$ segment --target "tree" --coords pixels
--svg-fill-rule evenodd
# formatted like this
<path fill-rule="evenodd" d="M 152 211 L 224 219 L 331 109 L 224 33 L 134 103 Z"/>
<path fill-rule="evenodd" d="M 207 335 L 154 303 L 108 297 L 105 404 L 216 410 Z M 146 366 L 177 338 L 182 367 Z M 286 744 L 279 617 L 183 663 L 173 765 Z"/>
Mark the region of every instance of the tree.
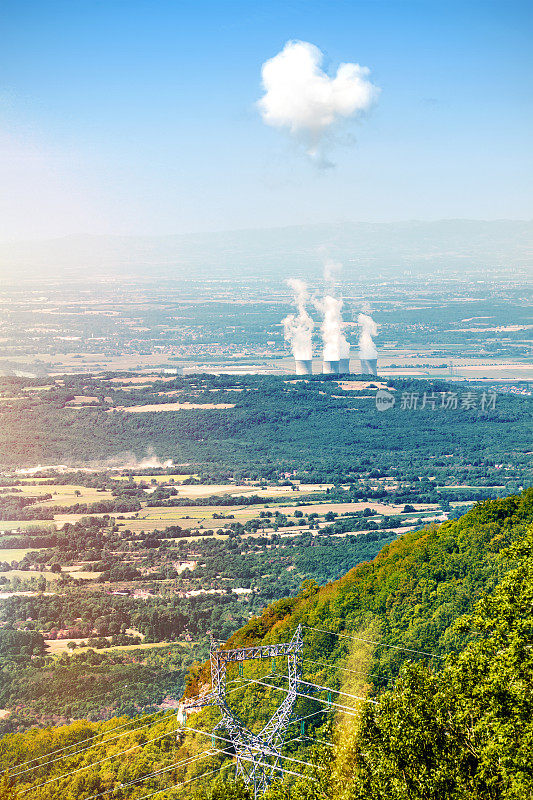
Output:
<path fill-rule="evenodd" d="M 14 786 L 14 782 L 9 776 L 8 772 L 6 771 L 0 780 L 0 800 L 18 800 L 22 796 L 18 790 Z"/>
<path fill-rule="evenodd" d="M 443 673 L 434 672 L 427 664 L 412 663 L 405 666 L 393 691 L 382 694 L 378 708 L 367 709 L 362 718 L 360 733 L 353 747 L 351 776 L 339 776 L 339 799 L 344 800 L 430 800 L 444 797 L 455 800 L 519 800 L 533 797 L 533 600 L 533 530 L 524 540 L 510 548 L 506 556 L 520 565 L 504 578 L 493 594 L 487 594 L 471 615 L 461 618 L 454 627 L 457 634 L 474 636 L 475 640 L 459 653 L 448 656 Z"/>
<path fill-rule="evenodd" d="M 235 781 L 218 779 L 213 785 L 208 796 L 210 800 L 252 800 L 253 794 L 251 790 L 241 780 Z"/>

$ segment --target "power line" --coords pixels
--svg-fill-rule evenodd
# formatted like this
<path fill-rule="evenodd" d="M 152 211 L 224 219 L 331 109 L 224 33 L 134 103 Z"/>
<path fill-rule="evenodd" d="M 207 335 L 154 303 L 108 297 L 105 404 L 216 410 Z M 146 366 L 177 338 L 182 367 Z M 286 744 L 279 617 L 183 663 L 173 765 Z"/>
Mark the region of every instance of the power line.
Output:
<path fill-rule="evenodd" d="M 270 769 L 274 769 L 283 773 L 295 776 L 306 779 L 315 781 L 315 779 L 305 775 L 289 770 L 283 768 L 275 765 L 269 764 L 268 762 L 258 761 L 254 759 L 243 756 L 239 756 L 242 760 L 251 762 L 260 766 L 267 767 Z M 315 765 L 309 765 L 313 768 L 315 768 Z"/>
<path fill-rule="evenodd" d="M 376 705 L 380 704 L 377 701 L 361 697 L 335 689 L 331 687 L 320 685 L 303 680 L 299 680 L 300 683 L 322 690 L 344 695 L 363 702 L 371 703 Z M 281 687 L 277 687 L 273 685 L 265 683 L 261 681 L 251 679 L 250 682 L 256 683 L 283 691 L 288 691 Z M 285 678 L 285 675 L 280 675 L 279 677 Z M 299 695 L 303 697 L 307 695 Z M 324 701 L 329 703 L 331 701 Z M 318 699 L 317 697 L 312 699 Z"/>
<path fill-rule="evenodd" d="M 84 800 L 96 800 L 106 794 L 110 791 L 114 792 L 120 788 L 127 788 L 155 776 L 174 769 L 188 765 L 202 758 L 217 754 L 224 755 L 229 755 L 233 752 L 230 749 L 222 750 L 212 748 L 200 754 L 190 758 L 184 759 L 166 767 L 151 773 L 147 774 L 125 784 L 121 784 L 112 790 L 106 790 L 97 794 L 92 795 Z M 203 734 L 216 739 L 231 743 L 231 740 L 218 735 L 197 729 L 187 727 L 182 729 L 185 731 L 189 730 L 194 732 Z M 313 768 L 317 768 L 316 765 L 297 759 L 287 756 L 281 755 L 282 759 Z M 69 776 L 81 770 L 77 770 L 57 777 L 51 780 L 41 784 L 36 787 L 31 787 L 32 789 L 39 788 L 49 783 Z M 95 766 L 108 760 L 119 757 L 124 753 L 137 748 L 130 748 L 130 750 L 126 750 L 102 760 L 87 766 Z M 299 723 L 300 721 L 324 712 L 326 710 L 322 709 L 319 711 L 293 721 Z M 277 769 L 283 772 L 301 777 L 309 777 L 278 767 Z M 144 744 L 148 744 L 169 734 L 164 734 L 163 736 L 152 739 Z M 217 769 L 198 777 L 220 771 Z M 186 781 L 179 786 L 181 786 L 192 781 Z M 152 794 L 158 794 L 163 789 Z M 138 745 L 137 747 L 146 746 L 144 745 Z M 253 759 L 243 759 L 247 761 Z M 172 731 L 168 733 L 173 733 L 176 731 Z M 196 780 L 196 778 L 190 780 Z"/>
<path fill-rule="evenodd" d="M 126 753 L 144 746 L 172 734 L 177 731 L 173 730 L 158 737 L 151 739 L 143 744 L 140 744 L 121 752 L 112 755 L 91 764 L 66 773 L 62 775 L 56 776 L 53 778 L 36 786 L 32 786 L 31 788 L 35 789 L 56 781 L 60 780 L 85 769 L 119 757 Z M 188 760 L 187 759 L 165 768 L 154 773 L 151 773 L 125 785 L 123 788 L 126 786 L 133 785 L 143 779 L 154 776 L 161 773 L 187 764 L 193 761 L 210 754 L 216 752 L 212 750 L 210 751 L 205 751 L 201 755 Z M 197 729 L 191 728 L 187 726 L 180 730 L 188 731 L 188 730 L 205 735 L 231 743 L 231 740 L 219 736 L 208 732 Z M 282 759 L 312 767 L 315 766 L 299 759 L 295 759 L 288 756 L 281 756 Z M 297 719 L 292 722 L 299 722 L 308 718 L 324 712 L 325 708 L 321 710 Z M 120 735 L 125 735 L 130 732 L 132 733 L 145 727 L 150 723 L 147 724 Z M 251 683 L 263 683 L 255 680 L 250 680 L 243 686 L 238 688 L 243 688 Z M 92 746 L 99 746 L 99 745 L 120 737 L 117 736 Z M 106 792 L 94 795 L 87 799 L 88 800 L 102 796 Z M 282 691 L 286 691 L 278 687 L 271 687 Z M 321 701 L 317 698 L 309 698 L 312 699 L 319 700 L 319 702 L 324 702 L 326 701 Z M 85 748 L 85 751 L 92 748 Z M 225 751 L 215 751 L 220 752 L 225 753 Z M 265 684 L 263 685 L 272 686 L 269 684 Z M 268 675 L 264 677 L 273 677 Z M 39 766 L 44 766 L 47 764 L 43 764 Z M 116 726 L 120 728 L 124 726 Z M 26 793 L 29 789 L 22 793 Z M 16 774 L 22 774 L 21 772 Z M 57 760 L 55 759 L 51 761 Z"/>
<path fill-rule="evenodd" d="M 236 755 L 236 773 L 248 784 L 253 784 L 254 800 L 267 789 L 271 782 L 281 755 L 281 750 L 297 696 L 298 680 L 301 676 L 301 654 L 303 646 L 300 626 L 298 626 L 291 640 L 272 644 L 218 650 L 212 641 L 210 652 L 211 676 L 211 693 L 206 702 L 217 705 L 222 715 L 217 727 L 224 727 L 233 744 Z M 258 734 L 254 734 L 226 704 L 226 684 L 227 666 L 233 663 L 241 663 L 248 660 L 272 659 L 275 673 L 275 659 L 280 656 L 286 656 L 288 673 L 289 688 L 282 701 Z M 251 768 L 246 768 L 245 763 L 249 760 L 247 755 L 251 756 Z M 274 758 L 273 763 L 263 763 L 270 758 Z M 261 681 L 250 681 L 259 685 Z"/>
<path fill-rule="evenodd" d="M 328 664 L 314 660 L 305 658 L 302 660 L 305 662 L 316 664 L 328 669 L 338 671 L 344 671 L 363 676 L 364 677 L 373 677 L 370 673 L 359 671 L 344 667 L 337 666 L 336 664 Z"/>
<path fill-rule="evenodd" d="M 305 740 L 314 742 L 329 746 L 333 748 L 336 746 L 332 743 L 325 740 L 321 740 L 305 735 L 303 736 L 296 737 L 292 739 L 287 742 L 288 743 L 296 741 L 305 741 Z"/>
<path fill-rule="evenodd" d="M 137 800 L 145 800 L 163 792 L 169 792 L 181 787 L 187 784 L 200 779 L 206 777 L 215 773 L 219 773 L 232 764 L 228 764 L 221 767 L 222 768 L 216 767 L 218 768 L 205 772 L 200 775 L 183 782 L 174 787 L 167 787 L 137 798 Z"/>
<path fill-rule="evenodd" d="M 54 781 L 63 779 L 84 770 L 98 765 L 111 759 L 116 758 L 134 750 L 146 746 L 146 745 L 159 740 L 167 736 L 174 734 L 176 731 L 175 729 L 171 731 L 149 740 L 143 744 L 139 744 L 118 753 L 112 755 L 100 760 L 76 769 L 63 775 L 57 776 L 36 786 L 32 786 L 22 792 L 24 794 L 33 789 L 36 789 L 54 782 Z"/>
<path fill-rule="evenodd" d="M 339 704 L 332 701 L 325 700 L 301 693 L 295 693 L 299 696 L 305 699 L 313 700 L 313 701 L 328 705 L 346 712 L 351 716 L 359 716 L 360 714 L 359 710 L 356 708 Z M 286 690 L 281 689 L 282 691 Z"/>
<path fill-rule="evenodd" d="M 327 713 L 332 711 L 332 709 L 325 708 L 295 719 L 289 722 L 289 725 L 300 723 L 319 714 Z M 190 731 L 212 737 L 220 739 L 224 741 L 231 741 L 229 740 L 209 732 L 198 729 L 193 728 L 189 726 L 181 728 L 185 732 Z"/>
<path fill-rule="evenodd" d="M 284 760 L 286 760 L 316 769 L 324 770 L 324 768 L 314 764 L 290 757 L 286 756 L 280 754 L 279 757 Z M 254 759 L 247 759 L 242 756 L 238 756 L 246 760 L 254 761 Z M 265 765 L 270 767 L 273 765 L 266 763 Z M 260 764 L 263 762 L 254 762 Z M 282 772 L 283 771 L 288 771 L 283 768 Z M 294 772 L 289 774 L 295 774 Z"/>
<path fill-rule="evenodd" d="M 197 733 L 201 733 L 215 739 L 218 739 L 222 741 L 227 742 L 233 744 L 232 740 L 222 736 L 207 732 L 195 729 L 189 728 L 185 728 L 182 730 L 189 730 L 193 731 Z M 292 758 L 288 756 L 281 755 L 278 757 L 297 763 L 307 766 L 315 766 L 301 760 Z"/>
<path fill-rule="evenodd" d="M 73 744 L 53 750 L 47 753 L 30 760 L 15 765 L 15 768 L 27 765 L 47 756 L 55 754 L 77 746 L 81 742 L 75 742 Z M 130 720 L 123 724 L 101 732 L 84 740 L 86 742 L 112 732 L 123 728 L 131 724 L 135 720 Z M 146 719 L 149 716 L 155 716 L 162 712 L 155 712 L 154 714 L 145 716 Z M 44 763 L 50 763 L 49 761 Z M 43 766 L 42 764 L 37 766 Z M 22 774 L 21 772 L 16 774 Z"/>
<path fill-rule="evenodd" d="M 361 697 L 348 693 L 342 691 L 337 689 L 332 689 L 331 687 L 323 686 L 313 683 L 306 681 L 302 680 L 299 682 L 322 690 L 336 693 L 340 695 L 347 696 L 364 702 L 368 702 L 373 704 L 378 705 L 378 702 L 370 699 Z"/>
<path fill-rule="evenodd" d="M 100 746 L 109 742 L 130 734 L 135 733 L 147 727 L 155 722 L 155 719 L 153 722 L 145 723 L 144 725 L 138 726 L 116 736 L 101 741 L 89 746 L 70 753 L 66 756 L 60 756 L 57 758 L 46 761 L 15 773 L 12 773 L 12 777 L 16 777 L 30 771 L 47 766 L 63 758 L 72 756 L 86 752 L 93 747 Z M 63 774 L 65 775 L 56 776 L 52 779 L 33 788 L 38 788 L 41 786 L 47 785 L 55 780 L 60 780 L 63 778 L 87 768 L 89 767 L 80 767 L 82 768 Z M 145 745 L 136 745 L 136 746 L 125 751 L 122 751 L 114 756 L 110 756 L 89 766 L 94 766 L 103 762 L 119 756 L 132 750 L 143 746 Z M 105 736 L 106 733 L 123 728 L 131 724 L 132 720 L 122 725 L 114 727 L 110 731 L 106 731 L 89 738 L 92 739 L 97 738 L 101 736 Z M 64 748 L 59 748 L 46 755 L 48 755 L 59 752 L 63 752 L 73 747 L 79 743 L 75 743 Z M 250 681 L 241 686 L 228 692 L 228 694 L 244 688 L 255 681 Z M 150 740 L 143 744 L 148 744 L 152 741 L 156 741 L 161 738 L 175 732 L 172 731 Z M 25 764 L 32 762 L 29 761 L 16 766 L 22 766 Z M 32 760 L 35 761 L 44 756 L 40 756 Z M 273 677 L 271 674 L 264 677 Z"/>
<path fill-rule="evenodd" d="M 219 768 L 205 772 L 200 775 L 183 782 L 174 787 L 160 789 L 146 795 L 142 796 L 136 800 L 147 800 L 152 797 L 165 791 L 169 792 L 182 787 L 187 784 L 205 777 L 212 775 L 216 773 L 220 773 L 229 766 L 232 764 L 230 763 Z M 316 781 L 314 778 L 294 772 L 286 770 L 280 767 L 274 768 L 285 774 L 290 774 L 307 780 Z M 271 767 L 270 763 L 265 764 L 262 762 L 255 762 L 263 766 Z M 244 760 L 251 761 L 251 759 L 242 759 Z"/>
<path fill-rule="evenodd" d="M 253 783 L 254 799 L 270 785 L 275 771 L 302 777 L 299 773 L 286 769 L 286 762 L 313 768 L 312 764 L 280 754 L 296 698 L 300 697 L 327 706 L 329 710 L 338 709 L 352 716 L 359 716 L 359 709 L 353 706 L 347 706 L 331 700 L 331 692 L 352 698 L 360 702 L 377 702 L 339 690 L 302 680 L 301 660 L 303 644 L 301 633 L 302 627 L 298 626 L 291 640 L 286 642 L 218 650 L 213 640 L 210 649 L 211 677 L 211 692 L 201 698 L 189 699 L 188 706 L 217 705 L 223 715 L 217 726 L 225 728 L 229 739 L 211 733 L 213 744 L 216 739 L 232 743 L 236 756 L 236 774 L 242 776 L 247 784 Z M 251 679 L 229 691 L 239 691 L 254 684 L 284 693 L 285 697 L 259 734 L 253 734 L 227 705 L 227 666 L 233 663 L 239 663 L 239 672 L 242 677 L 242 662 L 248 660 L 272 658 L 275 673 L 276 665 L 275 659 L 279 656 L 288 656 L 288 673 L 285 677 L 289 684 L 288 690 L 264 680 Z M 328 700 L 299 691 L 300 686 L 321 692 L 328 691 Z M 209 736 L 208 732 L 198 729 L 187 728 L 192 732 L 197 731 L 200 735 Z M 251 769 L 244 767 L 244 762 L 251 762 Z M 268 674 L 266 678 L 276 679 L 276 674 Z M 228 683 L 239 683 L 237 678 Z M 278 766 L 280 760 L 284 763 L 283 767 Z"/>
<path fill-rule="evenodd" d="M 305 625 L 301 626 L 311 630 L 333 635 L 342 638 L 346 638 L 380 647 L 386 647 L 402 651 L 428 656 L 433 658 L 444 659 L 445 657 L 430 652 L 417 650 L 373 641 L 336 632 Z"/>
<path fill-rule="evenodd" d="M 332 709 L 325 708 L 327 709 L 320 709 L 317 711 L 307 715 L 295 719 L 290 722 L 289 724 L 294 724 L 305 720 L 309 718 L 317 715 L 323 713 L 328 713 L 328 711 L 332 711 Z"/>
<path fill-rule="evenodd" d="M 125 784 L 120 784 L 113 789 L 94 794 L 83 800 L 95 800 L 109 793 L 110 791 L 114 793 L 118 789 L 122 789 L 131 786 L 155 776 L 163 773 L 183 766 L 187 766 L 195 761 L 220 752 L 225 752 L 230 753 L 230 751 L 216 751 L 212 749 L 209 749 L 196 756 L 184 759 L 171 765 L 151 773 L 142 776 L 132 781 Z"/>
<path fill-rule="evenodd" d="M 260 683 L 259 679 L 250 679 L 252 678 L 246 680 L 246 682 L 242 686 L 231 689 L 229 692 L 226 692 L 226 696 L 242 689 L 246 688 L 252 684 Z M 329 691 L 333 691 L 341 694 L 345 694 L 356 699 L 363 700 L 366 702 L 377 702 L 363 698 L 362 698 L 333 689 L 330 687 L 319 687 Z M 281 675 L 278 673 L 271 673 L 261 677 L 263 677 L 263 679 L 280 677 L 284 678 L 288 677 L 285 675 Z M 317 686 L 316 684 L 312 684 L 307 681 L 300 680 L 301 683 L 305 683 L 309 685 Z"/>
<path fill-rule="evenodd" d="M 347 706 L 334 702 L 296 691 L 295 686 L 288 690 L 278 686 L 268 683 L 263 680 L 250 679 L 241 685 L 231 690 L 228 694 L 241 690 L 253 684 L 260 685 L 270 688 L 276 691 L 289 692 L 293 695 L 323 704 L 327 705 L 328 709 L 321 709 L 292 722 L 298 722 L 321 713 L 331 712 L 333 708 L 342 710 L 349 713 L 352 717 L 358 714 L 357 708 Z M 36 786 L 30 787 L 21 793 L 25 794 L 32 789 L 37 789 L 68 777 L 105 762 L 122 757 L 125 754 L 140 748 L 144 748 L 148 744 L 174 734 L 177 731 L 174 729 L 151 739 L 144 743 L 135 745 L 123 751 L 108 756 L 94 763 L 79 767 L 62 775 L 56 776 Z M 129 786 L 133 786 L 143 781 L 174 769 L 193 763 L 199 759 L 218 754 L 223 755 L 228 755 L 233 751 L 229 750 L 221 750 L 212 748 L 193 757 L 185 759 L 136 779 L 126 784 L 121 784 L 111 791 L 115 792 L 119 788 L 125 788 Z M 250 751 L 248 758 L 244 753 L 238 753 L 238 759 L 252 762 L 255 767 L 268 767 L 269 770 L 276 770 L 284 774 L 289 774 L 301 778 L 309 779 L 309 777 L 280 766 L 264 761 L 259 761 L 256 755 Z M 107 738 L 93 744 L 70 753 L 67 755 L 74 756 L 80 753 L 85 753 L 93 747 L 108 743 L 131 733 L 135 733 L 152 724 L 156 721 L 155 719 L 150 722 L 135 727 L 118 735 Z M 363 702 L 370 702 L 376 704 L 376 701 L 370 700 L 345 692 L 329 687 L 316 684 L 299 678 L 295 683 L 300 683 L 317 690 L 322 691 L 334 692 L 339 695 L 344 695 Z M 67 756 L 59 756 L 15 773 L 15 776 L 23 774 L 37 768 L 45 767 Z M 317 766 L 308 762 L 279 754 L 279 757 L 285 762 L 290 762 L 314 769 Z M 212 737 L 212 739 L 217 739 L 234 744 L 233 739 L 229 739 L 210 733 L 196 729 L 186 727 L 182 730 L 188 730 Z M 104 737 L 109 733 L 131 725 L 132 721 L 130 721 L 107 731 L 103 731 L 86 740 L 87 741 Z M 310 629 L 325 633 L 330 633 L 345 638 L 353 638 L 358 641 L 357 637 L 351 637 L 336 633 L 332 631 L 327 631 L 309 626 L 304 626 Z M 53 751 L 45 755 L 52 755 L 56 753 L 62 753 L 71 749 L 80 743 L 78 742 L 71 745 Z M 219 770 L 214 770 L 197 777 L 184 782 L 179 785 L 184 785 L 205 775 L 212 774 L 218 771 L 222 771 L 223 767 Z M 40 756 L 16 766 L 25 766 L 25 764 L 30 764 L 43 758 L 45 756 Z M 284 675 L 280 676 L 270 673 L 263 677 L 267 679 L 272 678 L 280 677 L 289 679 Z M 146 799 L 169 789 L 162 789 L 144 796 Z M 103 796 L 107 792 L 101 792 L 85 800 L 96 800 L 96 798 Z M 267 750 L 263 750 L 259 749 L 263 756 L 267 755 Z M 279 646 L 287 648 L 292 646 L 292 643 Z M 196 699 L 200 700 L 202 698 L 189 699 L 189 703 L 193 703 Z M 415 652 L 426 655 L 429 654 L 414 650 L 409 652 Z M 310 741 L 314 741 L 309 737 L 306 738 Z M 392 645 L 385 645 L 383 646 L 395 647 Z M 311 659 L 306 659 L 311 663 L 313 663 Z M 237 682 L 241 679 L 236 679 L 233 683 Z M 346 671 L 355 672 L 346 668 Z M 396 647 L 398 649 L 409 649 Z M 372 644 L 379 644 L 377 643 L 368 642 Z M 325 745 L 330 743 L 323 742 Z M 301 647 L 301 638 L 299 647 Z M 362 639 L 359 641 L 368 641 Z M 319 740 L 313 740 L 319 742 Z"/>
<path fill-rule="evenodd" d="M 353 707 L 344 706 L 335 702 L 322 699 L 298 692 L 293 692 L 298 696 L 308 699 L 327 704 L 329 706 L 333 706 L 340 709 L 352 712 L 358 712 L 358 709 Z M 263 681 L 256 680 L 254 682 L 264 686 L 270 688 L 287 693 L 289 691 L 282 687 L 278 687 L 274 685 L 262 682 Z M 376 702 L 374 701 L 364 700 L 364 702 Z M 337 690 L 329 690 L 333 692 Z"/>
<path fill-rule="evenodd" d="M 69 758 L 78 754 L 86 752 L 94 747 L 99 747 L 109 742 L 139 731 L 154 724 L 156 721 L 152 721 L 131 729 L 115 736 L 93 744 L 81 749 L 41 763 L 15 773 L 12 773 L 12 777 L 24 774 L 27 772 L 47 766 L 65 758 Z"/>
<path fill-rule="evenodd" d="M 232 689 L 228 692 L 226 692 L 226 695 L 228 695 L 247 687 L 253 683 L 255 683 L 255 679 L 247 679 L 246 678 L 246 682 L 242 685 L 238 687 Z M 276 673 L 270 673 L 262 677 L 266 678 L 272 678 L 276 676 Z M 238 679 L 241 680 L 245 680 L 245 679 Z"/>

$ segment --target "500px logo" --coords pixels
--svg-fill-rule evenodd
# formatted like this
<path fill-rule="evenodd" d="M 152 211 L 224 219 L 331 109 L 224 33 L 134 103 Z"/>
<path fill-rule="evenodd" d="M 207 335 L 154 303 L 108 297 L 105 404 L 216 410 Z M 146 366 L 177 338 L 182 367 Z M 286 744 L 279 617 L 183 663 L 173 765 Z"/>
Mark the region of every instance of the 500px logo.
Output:
<path fill-rule="evenodd" d="M 377 411 L 385 411 L 391 409 L 395 404 L 395 396 L 391 392 L 381 389 L 377 391 L 375 400 Z"/>

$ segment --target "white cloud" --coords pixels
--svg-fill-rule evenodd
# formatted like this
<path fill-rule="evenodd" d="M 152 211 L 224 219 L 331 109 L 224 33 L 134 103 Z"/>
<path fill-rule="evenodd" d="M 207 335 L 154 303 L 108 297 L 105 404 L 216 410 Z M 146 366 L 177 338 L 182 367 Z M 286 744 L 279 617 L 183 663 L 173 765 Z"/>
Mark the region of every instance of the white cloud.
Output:
<path fill-rule="evenodd" d="M 270 126 L 288 129 L 291 134 L 303 143 L 308 154 L 319 161 L 324 158 L 323 149 L 324 142 L 335 126 L 342 121 L 355 116 L 368 109 L 377 98 L 380 90 L 368 80 L 369 69 L 354 63 L 341 63 L 334 78 L 329 76 L 322 70 L 323 53 L 316 46 L 304 41 L 288 41 L 282 51 L 262 65 L 262 83 L 266 94 L 257 102 L 263 121 Z"/>

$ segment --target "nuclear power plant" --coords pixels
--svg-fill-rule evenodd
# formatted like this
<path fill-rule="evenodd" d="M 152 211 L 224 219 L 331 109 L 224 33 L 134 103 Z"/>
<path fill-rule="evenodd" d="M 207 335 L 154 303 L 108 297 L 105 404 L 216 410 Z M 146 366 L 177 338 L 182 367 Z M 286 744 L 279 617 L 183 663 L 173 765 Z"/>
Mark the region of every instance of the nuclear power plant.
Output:
<path fill-rule="evenodd" d="M 323 374 L 339 374 L 339 369 L 340 361 L 336 360 L 323 360 Z"/>
<path fill-rule="evenodd" d="M 350 361 L 349 357 L 347 358 L 342 358 L 339 362 L 339 374 L 349 374 L 350 372 Z"/>
<path fill-rule="evenodd" d="M 295 371 L 297 375 L 308 375 L 312 374 L 312 359 L 295 359 Z"/>
<path fill-rule="evenodd" d="M 371 375 L 377 376 L 377 359 L 360 359 L 360 373 L 364 375 L 366 374 Z"/>
<path fill-rule="evenodd" d="M 365 374 L 377 376 L 377 350 L 373 341 L 373 336 L 377 335 L 377 326 L 369 313 L 360 313 L 358 316 L 358 323 L 360 327 L 359 350 L 360 370 L 361 374 Z"/>
<path fill-rule="evenodd" d="M 350 345 L 343 332 L 345 325 L 342 316 L 343 299 L 335 296 L 336 292 L 331 269 L 326 265 L 325 276 L 329 291 L 322 299 L 312 298 L 312 303 L 322 316 L 321 331 L 323 350 L 322 375 L 350 375 Z M 297 313 L 288 314 L 283 321 L 285 339 L 290 344 L 295 362 L 295 374 L 300 375 L 311 375 L 313 351 L 312 342 L 314 323 L 307 310 L 307 303 L 310 299 L 309 291 L 306 283 L 298 279 L 289 279 L 285 282 L 292 289 Z M 369 313 L 359 313 L 358 324 L 360 328 L 359 343 L 360 374 L 377 376 L 377 351 L 372 338 L 377 334 L 377 326 Z"/>
<path fill-rule="evenodd" d="M 342 336 L 340 349 L 341 351 L 341 356 L 339 362 L 339 374 L 350 374 L 350 346 L 348 342 L 344 336 Z"/>
<path fill-rule="evenodd" d="M 303 281 L 296 279 L 289 279 L 285 282 L 294 291 L 294 300 L 297 310 L 297 314 L 289 314 L 283 321 L 285 339 L 290 345 L 295 361 L 295 372 L 299 375 L 312 374 L 312 336 L 314 324 L 306 309 L 306 303 L 309 297 L 307 285 Z"/>

